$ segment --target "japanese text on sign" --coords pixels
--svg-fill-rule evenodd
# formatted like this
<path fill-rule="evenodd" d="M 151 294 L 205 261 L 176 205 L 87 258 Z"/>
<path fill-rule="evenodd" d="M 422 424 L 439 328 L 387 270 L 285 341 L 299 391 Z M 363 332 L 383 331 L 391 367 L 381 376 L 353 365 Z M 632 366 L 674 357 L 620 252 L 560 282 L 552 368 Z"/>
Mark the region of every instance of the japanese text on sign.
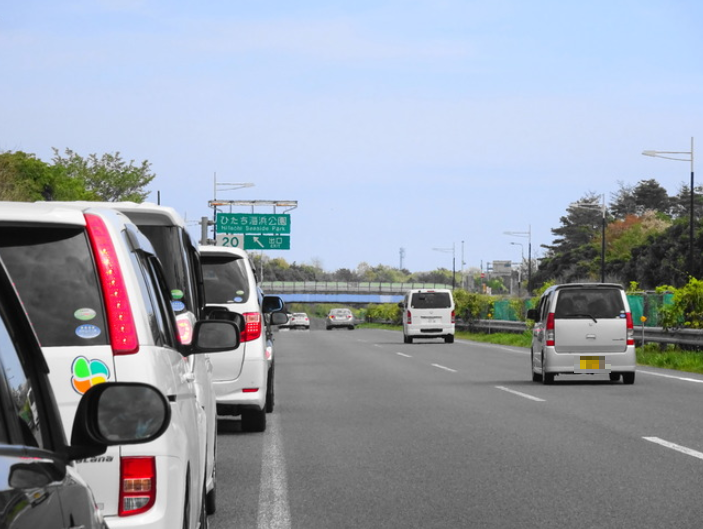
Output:
<path fill-rule="evenodd" d="M 261 234 L 290 234 L 290 214 L 251 214 L 217 213 L 216 228 L 217 233 Z"/>

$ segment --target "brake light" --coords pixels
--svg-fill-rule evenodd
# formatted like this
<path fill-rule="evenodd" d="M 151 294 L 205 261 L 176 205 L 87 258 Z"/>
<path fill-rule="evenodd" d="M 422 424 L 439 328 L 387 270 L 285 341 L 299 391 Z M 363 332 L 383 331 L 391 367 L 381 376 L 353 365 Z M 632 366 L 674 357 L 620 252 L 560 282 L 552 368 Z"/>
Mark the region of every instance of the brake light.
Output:
<path fill-rule="evenodd" d="M 193 336 L 193 326 L 190 320 L 186 314 L 181 314 L 176 319 L 177 327 L 180 341 L 183 345 L 187 345 L 191 344 Z"/>
<path fill-rule="evenodd" d="M 634 327 L 632 315 L 630 312 L 627 312 L 626 315 L 627 340 L 627 345 L 635 345 L 634 336 Z"/>
<path fill-rule="evenodd" d="M 241 342 L 251 341 L 260 337 L 262 330 L 262 320 L 261 313 L 244 313 L 243 315 L 245 322 L 244 330 L 241 333 Z"/>
<path fill-rule="evenodd" d="M 452 311 L 451 314 L 451 324 L 455 324 L 455 311 Z"/>
<path fill-rule="evenodd" d="M 555 317 L 554 313 L 549 313 L 547 318 L 545 330 L 545 340 L 547 346 L 555 346 Z"/>
<path fill-rule="evenodd" d="M 95 257 L 105 301 L 109 333 L 113 354 L 133 354 L 139 352 L 139 347 L 134 320 L 122 272 L 117 257 L 115 248 L 104 221 L 96 215 L 85 214 L 88 234 Z"/>
<path fill-rule="evenodd" d="M 408 310 L 407 313 L 407 324 L 412 324 L 412 318 L 411 311 Z"/>
<path fill-rule="evenodd" d="M 154 457 L 122 457 L 121 462 L 121 470 L 119 506 L 119 516 L 131 516 L 147 511 L 154 505 L 156 497 L 156 466 Z"/>

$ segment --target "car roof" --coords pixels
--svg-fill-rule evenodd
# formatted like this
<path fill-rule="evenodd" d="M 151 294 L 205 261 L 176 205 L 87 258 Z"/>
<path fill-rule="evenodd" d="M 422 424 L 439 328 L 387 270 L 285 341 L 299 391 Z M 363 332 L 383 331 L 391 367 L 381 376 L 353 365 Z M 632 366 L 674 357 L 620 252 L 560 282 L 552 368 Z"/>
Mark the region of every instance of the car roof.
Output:
<path fill-rule="evenodd" d="M 76 201 L 74 202 L 54 202 L 54 204 L 83 207 L 101 207 L 120 210 L 125 213 L 136 223 L 151 225 L 177 226 L 185 228 L 185 220 L 171 207 L 147 202 L 145 203 L 139 203 L 127 201 L 115 202 L 100 202 Z"/>
<path fill-rule="evenodd" d="M 245 250 L 238 248 L 234 248 L 221 246 L 207 245 L 200 245 L 199 250 L 201 254 L 207 253 L 212 254 L 220 253 L 221 254 L 231 254 L 236 255 L 243 258 L 248 258 L 248 254 Z"/>

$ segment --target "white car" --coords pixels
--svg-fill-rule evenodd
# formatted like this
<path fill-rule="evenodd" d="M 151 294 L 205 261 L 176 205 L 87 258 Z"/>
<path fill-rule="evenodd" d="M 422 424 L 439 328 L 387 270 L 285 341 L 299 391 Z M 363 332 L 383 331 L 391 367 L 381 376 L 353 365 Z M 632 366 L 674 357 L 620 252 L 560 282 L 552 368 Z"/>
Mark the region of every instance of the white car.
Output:
<path fill-rule="evenodd" d="M 290 318 L 288 324 L 289 327 L 292 328 L 310 329 L 310 321 L 309 317 L 307 313 L 293 313 Z"/>
<path fill-rule="evenodd" d="M 412 343 L 414 339 L 423 338 L 443 338 L 446 343 L 453 343 L 455 338 L 455 306 L 452 291 L 447 289 L 414 289 L 405 293 L 403 301 L 398 304 L 402 311 L 402 319 L 404 343 Z"/>
<path fill-rule="evenodd" d="M 218 414 L 224 416 L 241 416 L 242 430 L 260 432 L 266 429 L 266 414 L 274 409 L 274 383 L 275 363 L 273 353 L 273 340 L 269 325 L 278 325 L 286 322 L 287 318 L 283 311 L 283 300 L 277 296 L 264 296 L 258 286 L 255 274 L 245 250 L 219 246 L 200 246 L 207 310 L 215 318 L 231 317 L 237 321 L 241 330 L 241 345 L 236 349 L 213 357 L 214 383 Z"/>
<path fill-rule="evenodd" d="M 180 343 L 168 288 L 160 262 L 150 242 L 126 216 L 115 210 L 84 205 L 58 205 L 50 202 L 31 204 L 0 202 L 0 254 L 15 284 L 38 335 L 50 370 L 50 379 L 56 395 L 65 431 L 70 432 L 75 409 L 82 395 L 94 385 L 108 381 L 144 382 L 157 387 L 171 402 L 171 424 L 162 437 L 150 444 L 113 446 L 103 456 L 81 460 L 78 465 L 79 472 L 91 487 L 110 528 L 193 529 L 207 526 L 205 468 L 198 425 L 204 423 L 204 411 L 197 402 L 194 378 L 187 360 L 190 353 L 203 353 L 235 348 L 238 340 L 228 340 L 228 346 L 204 350 L 198 347 L 199 332 L 225 324 L 237 332 L 229 322 L 197 321 L 193 330 L 194 341 L 189 347 Z"/>

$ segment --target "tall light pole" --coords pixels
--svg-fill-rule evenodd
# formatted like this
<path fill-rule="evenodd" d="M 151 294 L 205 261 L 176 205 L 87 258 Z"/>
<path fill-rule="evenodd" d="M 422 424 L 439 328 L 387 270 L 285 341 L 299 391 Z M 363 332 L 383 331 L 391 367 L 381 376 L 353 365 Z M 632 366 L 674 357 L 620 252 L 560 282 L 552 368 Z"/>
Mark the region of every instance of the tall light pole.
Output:
<path fill-rule="evenodd" d="M 688 270 L 689 277 L 693 275 L 694 259 L 694 138 L 691 136 L 691 147 L 690 151 L 664 151 L 646 150 L 642 152 L 642 155 L 680 161 L 686 161 L 690 162 L 690 200 L 689 223 L 689 235 Z M 681 157 L 681 155 L 689 155 L 686 157 Z"/>
<path fill-rule="evenodd" d="M 594 203 L 585 203 L 581 202 L 573 203 L 570 206 L 588 208 L 601 208 L 601 219 L 602 217 L 601 227 L 601 283 L 605 283 L 605 264 L 606 236 L 605 238 L 606 230 L 606 215 L 605 194 L 601 195 L 602 200 L 601 205 Z"/>
<path fill-rule="evenodd" d="M 452 290 L 456 289 L 455 288 L 455 264 L 456 259 L 455 254 L 455 244 L 454 242 L 451 248 L 432 248 L 433 250 L 447 253 L 450 252 L 452 253 Z"/>
<path fill-rule="evenodd" d="M 527 289 L 528 295 L 531 291 L 532 284 L 531 280 L 532 272 L 532 263 L 531 240 L 531 225 L 528 225 L 528 232 L 508 231 L 503 233 L 511 236 L 524 237 L 528 238 L 528 272 Z"/>
<path fill-rule="evenodd" d="M 524 247 L 523 243 L 515 242 L 510 242 L 511 245 L 517 245 L 521 246 L 521 262 L 519 272 L 518 293 L 519 296 L 521 293 L 521 268 L 524 262 Z"/>

